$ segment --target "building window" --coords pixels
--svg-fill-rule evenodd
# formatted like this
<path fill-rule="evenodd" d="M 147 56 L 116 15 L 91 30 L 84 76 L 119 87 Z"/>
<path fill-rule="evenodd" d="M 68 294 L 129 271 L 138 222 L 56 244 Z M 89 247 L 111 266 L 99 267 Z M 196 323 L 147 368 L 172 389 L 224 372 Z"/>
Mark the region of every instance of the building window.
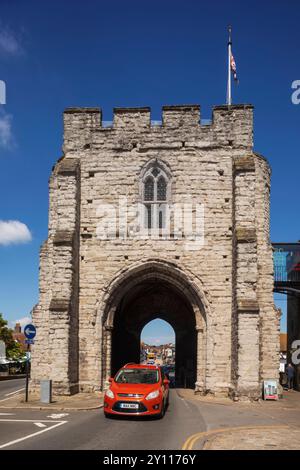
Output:
<path fill-rule="evenodd" d="M 147 201 L 154 201 L 154 179 L 150 176 L 148 176 L 145 182 L 144 187 L 144 200 Z"/>
<path fill-rule="evenodd" d="M 155 163 L 151 164 L 145 172 L 142 181 L 142 201 L 145 209 L 144 214 L 144 224 L 146 229 L 162 229 L 166 228 L 170 189 L 170 177 L 160 164 L 156 161 Z"/>

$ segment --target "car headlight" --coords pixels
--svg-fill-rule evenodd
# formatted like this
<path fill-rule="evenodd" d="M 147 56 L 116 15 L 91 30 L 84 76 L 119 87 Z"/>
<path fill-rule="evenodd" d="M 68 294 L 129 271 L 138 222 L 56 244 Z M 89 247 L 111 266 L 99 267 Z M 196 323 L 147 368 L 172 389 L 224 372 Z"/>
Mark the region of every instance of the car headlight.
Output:
<path fill-rule="evenodd" d="M 106 396 L 107 396 L 112 399 L 114 398 L 114 394 L 111 389 L 108 389 L 106 392 Z"/>
<path fill-rule="evenodd" d="M 157 391 L 154 391 L 150 393 L 146 396 L 146 400 L 151 400 L 157 398 L 159 395 L 159 390 L 155 390 Z"/>

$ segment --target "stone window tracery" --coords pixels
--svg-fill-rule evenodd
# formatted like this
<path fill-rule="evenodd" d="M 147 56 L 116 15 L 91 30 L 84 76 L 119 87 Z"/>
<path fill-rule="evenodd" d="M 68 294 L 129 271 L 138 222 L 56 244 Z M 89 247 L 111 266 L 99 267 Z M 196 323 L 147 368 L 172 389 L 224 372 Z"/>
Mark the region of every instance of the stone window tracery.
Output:
<path fill-rule="evenodd" d="M 144 228 L 149 229 L 166 229 L 168 206 L 170 195 L 170 176 L 164 169 L 160 163 L 156 161 L 151 164 L 143 175 L 142 182 L 142 202 L 144 206 Z"/>

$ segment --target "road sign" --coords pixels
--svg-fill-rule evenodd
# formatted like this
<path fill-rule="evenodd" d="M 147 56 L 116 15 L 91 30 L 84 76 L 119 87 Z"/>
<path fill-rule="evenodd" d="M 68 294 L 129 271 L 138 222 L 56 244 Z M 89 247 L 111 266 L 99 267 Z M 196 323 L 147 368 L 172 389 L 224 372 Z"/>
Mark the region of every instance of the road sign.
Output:
<path fill-rule="evenodd" d="M 33 339 L 36 335 L 36 329 L 34 325 L 32 324 L 27 324 L 24 329 L 24 333 L 26 337 L 27 350 L 29 353 L 29 345 L 34 343 Z M 28 354 L 27 356 L 26 367 L 26 376 L 25 397 L 25 401 L 28 402 L 29 381 L 29 362 L 30 358 Z"/>
<path fill-rule="evenodd" d="M 28 344 L 26 345 L 30 344 L 34 344 L 34 340 L 32 339 L 25 339 L 25 344 Z"/>
<path fill-rule="evenodd" d="M 33 339 L 36 335 L 36 329 L 34 325 L 32 324 L 27 324 L 24 329 L 24 333 L 27 339 Z"/>

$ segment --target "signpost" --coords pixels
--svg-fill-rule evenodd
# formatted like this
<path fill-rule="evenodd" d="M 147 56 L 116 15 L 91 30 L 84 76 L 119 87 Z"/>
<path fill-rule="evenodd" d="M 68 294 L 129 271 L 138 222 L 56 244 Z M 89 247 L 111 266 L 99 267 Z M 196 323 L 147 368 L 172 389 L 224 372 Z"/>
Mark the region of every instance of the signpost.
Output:
<path fill-rule="evenodd" d="M 25 326 L 24 330 L 24 334 L 26 338 L 25 343 L 26 341 L 27 346 L 27 350 L 26 373 L 26 392 L 25 401 L 28 402 L 28 398 L 29 372 L 30 352 L 29 353 L 30 344 L 34 344 L 34 339 L 36 335 L 36 329 L 34 325 L 33 324 L 29 324 Z"/>

